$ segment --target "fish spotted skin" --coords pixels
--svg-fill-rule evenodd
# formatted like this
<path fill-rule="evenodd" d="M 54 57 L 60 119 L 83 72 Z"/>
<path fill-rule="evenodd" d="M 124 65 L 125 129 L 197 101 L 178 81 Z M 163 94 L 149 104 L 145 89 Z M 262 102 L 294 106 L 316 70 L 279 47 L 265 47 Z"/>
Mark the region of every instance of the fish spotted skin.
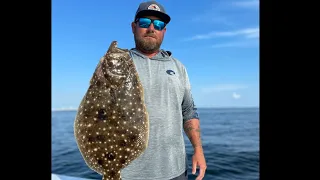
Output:
<path fill-rule="evenodd" d="M 127 166 L 134 160 L 140 156 L 147 147 L 149 134 L 149 119 L 144 100 L 144 94 L 142 85 L 128 50 L 117 48 L 117 41 L 113 41 L 110 46 L 107 52 L 100 60 L 90 81 L 90 85 L 79 106 L 74 124 L 74 133 L 77 144 L 83 158 L 88 167 L 102 175 L 102 180 L 121 180 L 120 170 Z"/>

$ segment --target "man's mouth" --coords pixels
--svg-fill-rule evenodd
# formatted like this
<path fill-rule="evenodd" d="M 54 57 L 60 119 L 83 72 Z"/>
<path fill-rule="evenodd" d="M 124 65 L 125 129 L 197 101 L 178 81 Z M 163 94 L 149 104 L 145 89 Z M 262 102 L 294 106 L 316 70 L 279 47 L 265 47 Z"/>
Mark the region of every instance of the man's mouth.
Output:
<path fill-rule="evenodd" d="M 151 38 L 157 39 L 155 38 L 157 37 L 148 35 L 144 37 Z"/>

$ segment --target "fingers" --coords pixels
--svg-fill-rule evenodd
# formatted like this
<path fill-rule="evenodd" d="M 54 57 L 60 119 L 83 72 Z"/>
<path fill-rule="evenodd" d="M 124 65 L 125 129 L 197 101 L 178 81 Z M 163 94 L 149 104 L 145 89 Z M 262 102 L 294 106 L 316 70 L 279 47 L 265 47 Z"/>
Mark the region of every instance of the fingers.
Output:
<path fill-rule="evenodd" d="M 195 174 L 196 172 L 197 162 L 195 161 L 193 161 L 192 166 L 192 174 Z"/>
<path fill-rule="evenodd" d="M 205 174 L 205 172 L 206 168 L 202 166 L 200 166 L 199 174 L 196 179 L 197 180 L 202 180 Z"/>

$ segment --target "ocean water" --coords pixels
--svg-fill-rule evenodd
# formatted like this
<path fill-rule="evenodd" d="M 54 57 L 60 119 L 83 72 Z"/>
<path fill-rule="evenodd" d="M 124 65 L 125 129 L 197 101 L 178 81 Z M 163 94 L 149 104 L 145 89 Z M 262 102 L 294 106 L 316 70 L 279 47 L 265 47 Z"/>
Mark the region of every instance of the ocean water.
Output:
<path fill-rule="evenodd" d="M 207 168 L 204 180 L 259 180 L 259 108 L 199 108 L 199 112 L 201 120 L 202 138 L 204 151 L 207 164 Z M 87 167 L 81 156 L 76 144 L 73 133 L 73 125 L 76 111 L 52 111 L 52 173 L 85 178 L 98 179 L 102 177 Z M 190 170 L 191 173 L 191 159 L 193 150 L 189 141 L 185 136 L 186 147 Z M 194 180 L 196 176 L 189 173 L 189 180 Z"/>

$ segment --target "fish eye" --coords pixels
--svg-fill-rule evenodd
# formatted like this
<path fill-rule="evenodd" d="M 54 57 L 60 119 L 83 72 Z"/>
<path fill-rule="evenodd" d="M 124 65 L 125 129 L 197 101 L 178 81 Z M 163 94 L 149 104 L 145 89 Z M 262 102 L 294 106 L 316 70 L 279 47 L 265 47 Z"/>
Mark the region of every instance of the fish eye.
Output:
<path fill-rule="evenodd" d="M 107 64 L 109 65 L 107 66 L 113 66 L 115 64 L 111 61 L 110 60 Z"/>

